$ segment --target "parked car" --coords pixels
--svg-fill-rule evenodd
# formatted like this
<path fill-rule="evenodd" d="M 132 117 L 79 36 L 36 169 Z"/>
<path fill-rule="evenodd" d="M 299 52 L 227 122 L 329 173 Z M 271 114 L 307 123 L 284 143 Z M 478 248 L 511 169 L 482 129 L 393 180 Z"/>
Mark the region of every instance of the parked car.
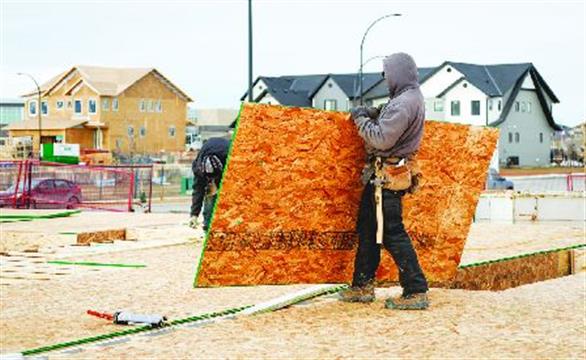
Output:
<path fill-rule="evenodd" d="M 73 182 L 68 180 L 50 178 L 44 179 L 33 179 L 30 184 L 30 188 L 23 182 L 19 182 L 18 189 L 16 192 L 16 185 L 13 185 L 6 190 L 0 192 L 0 207 L 14 206 L 14 198 L 16 193 L 16 203 L 17 207 L 23 207 L 27 206 L 27 200 L 30 201 L 30 207 L 38 209 L 59 208 L 73 209 L 78 207 L 82 200 L 82 195 L 81 188 Z"/>
<path fill-rule="evenodd" d="M 486 188 L 489 190 L 513 190 L 514 186 L 513 182 L 503 177 L 501 177 L 497 170 L 490 167 L 488 175 Z"/>

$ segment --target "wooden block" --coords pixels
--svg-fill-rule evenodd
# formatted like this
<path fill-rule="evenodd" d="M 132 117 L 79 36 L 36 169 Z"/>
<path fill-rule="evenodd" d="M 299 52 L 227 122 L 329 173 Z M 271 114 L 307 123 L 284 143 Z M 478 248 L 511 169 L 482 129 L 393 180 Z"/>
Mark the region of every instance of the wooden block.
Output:
<path fill-rule="evenodd" d="M 87 245 L 93 242 L 96 243 L 110 243 L 116 240 L 124 240 L 126 237 L 126 229 L 116 229 L 112 230 L 108 230 L 87 232 L 82 232 L 77 234 L 77 245 Z"/>
<path fill-rule="evenodd" d="M 347 113 L 254 104 L 247 104 L 242 108 L 239 124 L 224 178 L 210 233 L 204 250 L 196 284 L 202 286 L 347 282 L 351 280 L 357 238 L 355 226 L 362 189 L 360 178 L 365 156 L 364 145 Z M 432 121 L 426 121 L 422 144 L 418 157 L 423 174 L 420 191 L 413 195 L 406 195 L 403 200 L 404 223 L 417 249 L 423 269 L 431 281 L 449 281 L 455 276 L 457 268 L 479 196 L 483 188 L 490 159 L 496 146 L 498 130 Z M 398 274 L 390 256 L 385 251 L 376 278 L 381 281 L 395 281 Z"/>

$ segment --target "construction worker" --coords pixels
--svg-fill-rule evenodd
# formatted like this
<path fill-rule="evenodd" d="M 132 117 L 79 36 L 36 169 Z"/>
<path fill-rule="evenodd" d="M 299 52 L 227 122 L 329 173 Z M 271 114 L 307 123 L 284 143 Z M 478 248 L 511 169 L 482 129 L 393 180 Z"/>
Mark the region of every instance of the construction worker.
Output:
<path fill-rule="evenodd" d="M 383 62 L 383 75 L 389 90 L 390 99 L 381 109 L 360 106 L 352 110 L 352 118 L 365 143 L 368 161 L 362 176 L 365 187 L 362 195 L 357 224 L 359 243 L 356 255 L 352 286 L 341 293 L 341 300 L 349 302 L 371 302 L 375 300 L 374 279 L 380 260 L 380 247 L 376 240 L 377 226 L 377 217 L 375 203 L 375 188 L 378 180 L 382 190 L 382 244 L 390 252 L 399 271 L 399 280 L 404 292 L 400 297 L 386 299 L 385 308 L 398 309 L 426 309 L 429 305 L 427 294 L 428 286 L 410 238 L 405 230 L 402 219 L 402 196 L 416 186 L 418 175 L 412 178 L 403 190 L 390 190 L 386 185 L 395 182 L 392 178 L 378 179 L 376 164 L 395 168 L 409 162 L 412 156 L 419 148 L 423 131 L 425 112 L 424 99 L 419 87 L 417 67 L 412 57 L 404 53 L 397 53 L 385 58 Z"/>
<path fill-rule="evenodd" d="M 207 231 L 210 225 L 213 208 L 217 197 L 217 193 L 229 149 L 229 141 L 223 138 L 210 138 L 204 144 L 192 164 L 192 169 L 194 177 L 191 210 L 191 218 L 189 224 L 190 227 L 195 228 L 199 226 L 198 219 L 203 203 L 203 218 L 204 216 L 203 230 Z"/>

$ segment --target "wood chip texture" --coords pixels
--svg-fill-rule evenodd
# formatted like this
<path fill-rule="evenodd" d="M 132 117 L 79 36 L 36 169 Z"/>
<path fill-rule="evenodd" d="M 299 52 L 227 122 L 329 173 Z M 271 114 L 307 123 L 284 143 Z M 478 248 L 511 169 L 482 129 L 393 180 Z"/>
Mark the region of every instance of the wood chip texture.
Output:
<path fill-rule="evenodd" d="M 355 253 L 358 240 L 355 229 L 362 185 L 359 177 L 365 161 L 364 145 L 348 113 L 255 104 L 248 104 L 243 106 L 212 224 L 196 279 L 197 286 L 315 283 L 345 283 L 351 280 Z M 404 224 L 413 241 L 428 279 L 432 281 L 449 281 L 455 275 L 480 193 L 484 187 L 488 165 L 496 145 L 499 130 L 426 120 L 421 148 L 417 155 L 423 175 L 420 189 L 414 194 L 403 197 Z M 390 255 L 384 250 L 377 276 L 378 280 L 396 280 L 397 272 Z"/>

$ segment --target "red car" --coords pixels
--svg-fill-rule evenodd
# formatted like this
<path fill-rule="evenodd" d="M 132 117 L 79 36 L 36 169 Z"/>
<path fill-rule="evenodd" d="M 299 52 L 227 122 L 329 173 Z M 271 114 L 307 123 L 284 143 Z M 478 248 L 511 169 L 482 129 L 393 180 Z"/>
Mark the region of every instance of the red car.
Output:
<path fill-rule="evenodd" d="M 78 207 L 82 200 L 81 188 L 73 182 L 65 179 L 42 178 L 31 180 L 30 189 L 21 182 L 16 193 L 16 203 L 17 207 L 26 207 L 28 199 L 31 208 L 41 209 L 58 208 L 74 209 Z M 10 207 L 14 205 L 14 199 L 16 187 L 17 186 L 13 185 L 5 191 L 0 192 L 0 207 Z"/>

